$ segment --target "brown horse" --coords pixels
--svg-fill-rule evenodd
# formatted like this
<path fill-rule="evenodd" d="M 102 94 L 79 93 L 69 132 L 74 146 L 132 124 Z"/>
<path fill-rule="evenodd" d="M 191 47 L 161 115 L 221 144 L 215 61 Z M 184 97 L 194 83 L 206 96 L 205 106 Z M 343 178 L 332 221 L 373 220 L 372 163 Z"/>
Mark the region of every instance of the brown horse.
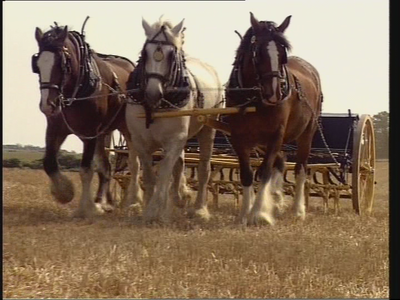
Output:
<path fill-rule="evenodd" d="M 237 52 L 233 70 L 231 74 L 226 92 L 227 107 L 237 107 L 256 106 L 256 113 L 238 114 L 229 116 L 228 121 L 231 128 L 231 142 L 238 156 L 240 164 L 240 176 L 243 187 L 243 202 L 238 221 L 246 224 L 257 224 L 263 221 L 274 225 L 274 200 L 281 204 L 283 200 L 282 186 L 283 180 L 284 160 L 281 151 L 282 144 L 295 141 L 298 147 L 295 171 L 296 181 L 294 205 L 295 214 L 303 220 L 305 216 L 304 189 L 306 178 L 307 162 L 311 147 L 312 139 L 317 128 L 322 102 L 321 86 L 318 72 L 309 62 L 297 57 L 287 57 L 287 52 L 290 48 L 290 44 L 283 34 L 289 25 L 291 16 L 287 17 L 279 27 L 273 22 L 263 21 L 259 22 L 251 13 L 251 26 L 243 37 Z M 263 153 L 263 161 L 260 167 L 261 180 L 259 190 L 256 197 L 253 188 L 253 173 L 250 163 L 250 153 L 255 146 L 261 148 Z"/>
<path fill-rule="evenodd" d="M 80 204 L 74 216 L 83 217 L 114 208 L 109 189 L 110 175 L 110 164 L 105 149 L 105 136 L 116 129 L 120 130 L 130 145 L 130 140 L 125 121 L 125 106 L 124 95 L 129 74 L 134 70 L 134 64 L 124 57 L 95 53 L 85 41 L 84 35 L 75 31 L 68 31 L 68 26 L 62 27 L 57 25 L 44 33 L 37 27 L 35 35 L 39 48 L 39 53 L 32 56 L 32 71 L 38 74 L 41 94 L 40 109 L 47 117 L 46 142 L 46 150 L 44 160 L 44 169 L 52 182 L 51 191 L 55 198 L 62 203 L 69 203 L 74 198 L 74 189 L 71 181 L 58 170 L 57 154 L 62 144 L 69 134 L 74 134 L 82 140 L 84 146 L 80 172 L 82 187 L 82 194 Z M 131 151 L 130 168 L 133 175 L 129 189 L 129 200 L 140 201 L 140 190 L 137 179 L 139 164 L 137 157 Z M 96 157 L 96 165 L 99 178 L 99 186 L 95 202 L 91 198 L 90 188 L 93 175 L 92 160 Z"/>

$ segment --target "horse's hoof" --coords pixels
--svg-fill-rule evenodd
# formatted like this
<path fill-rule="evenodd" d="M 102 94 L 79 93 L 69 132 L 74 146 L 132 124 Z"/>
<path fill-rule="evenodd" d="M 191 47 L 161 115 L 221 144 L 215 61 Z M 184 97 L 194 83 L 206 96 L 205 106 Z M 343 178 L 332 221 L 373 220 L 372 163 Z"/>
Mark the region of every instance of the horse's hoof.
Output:
<path fill-rule="evenodd" d="M 143 223 L 146 225 L 156 225 L 160 223 L 160 221 L 158 217 L 152 217 L 144 216 L 143 219 Z"/>
<path fill-rule="evenodd" d="M 51 193 L 58 202 L 64 204 L 71 202 L 74 197 L 74 187 L 71 181 L 64 175 L 60 175 L 56 180 L 52 181 L 51 188 Z"/>
<path fill-rule="evenodd" d="M 73 212 L 73 218 L 78 218 L 82 219 L 87 218 L 91 218 L 103 215 L 105 211 L 103 209 L 101 204 L 96 203 L 93 207 L 85 209 L 81 208 L 79 208 Z"/>
<path fill-rule="evenodd" d="M 301 208 L 296 208 L 295 210 L 295 214 L 296 218 L 297 218 L 303 221 L 304 220 L 305 220 L 306 215 L 305 208 L 303 207 Z"/>
<path fill-rule="evenodd" d="M 135 203 L 130 205 L 127 207 L 127 210 L 133 213 L 138 214 L 142 213 L 142 205 L 139 203 Z"/>
<path fill-rule="evenodd" d="M 268 225 L 273 225 L 275 224 L 275 220 L 273 216 L 264 212 L 260 212 L 256 213 L 251 213 L 248 219 L 248 225 L 254 225 L 258 226 L 265 225 L 270 224 Z"/>
<path fill-rule="evenodd" d="M 123 199 L 121 207 L 124 208 L 128 208 L 133 205 L 137 205 L 137 204 L 141 205 L 144 203 L 143 200 L 143 192 L 142 192 L 132 195 L 129 194 Z"/>
<path fill-rule="evenodd" d="M 237 225 L 247 225 L 248 221 L 247 220 L 247 216 L 243 216 L 243 217 L 240 216 L 236 218 L 234 223 Z"/>
<path fill-rule="evenodd" d="M 89 216 L 87 214 L 84 210 L 81 209 L 78 209 L 73 212 L 72 217 L 75 219 L 84 219 Z"/>
<path fill-rule="evenodd" d="M 103 203 L 102 205 L 101 203 L 101 208 L 104 212 L 109 213 L 113 212 L 115 209 L 116 208 L 112 205 L 108 203 Z"/>
<path fill-rule="evenodd" d="M 143 214 L 143 219 L 146 224 L 151 224 L 149 223 L 157 222 L 159 219 L 159 215 L 157 210 L 154 210 L 146 209 Z"/>
<path fill-rule="evenodd" d="M 191 218 L 198 218 L 205 221 L 209 221 L 211 217 L 211 216 L 207 208 L 208 207 L 202 207 L 204 208 L 196 209 L 192 208 L 188 210 L 188 216 Z"/>
<path fill-rule="evenodd" d="M 287 207 L 287 205 L 283 203 L 280 203 L 276 205 L 276 209 L 279 214 L 283 214 L 285 211 Z"/>
<path fill-rule="evenodd" d="M 296 212 L 295 216 L 302 221 L 304 221 L 306 216 L 305 212 Z"/>

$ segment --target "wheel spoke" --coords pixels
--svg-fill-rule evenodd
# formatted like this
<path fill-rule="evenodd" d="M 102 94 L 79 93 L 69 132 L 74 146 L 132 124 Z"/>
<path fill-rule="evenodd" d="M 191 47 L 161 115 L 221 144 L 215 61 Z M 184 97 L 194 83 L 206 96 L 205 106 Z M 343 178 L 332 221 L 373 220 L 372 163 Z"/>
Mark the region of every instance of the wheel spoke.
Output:
<path fill-rule="evenodd" d="M 360 178 L 360 200 L 361 203 L 360 207 L 361 205 L 364 211 L 365 209 L 367 200 L 365 198 L 366 190 L 367 186 L 367 182 L 366 178 Z M 360 208 L 361 210 L 361 207 Z"/>

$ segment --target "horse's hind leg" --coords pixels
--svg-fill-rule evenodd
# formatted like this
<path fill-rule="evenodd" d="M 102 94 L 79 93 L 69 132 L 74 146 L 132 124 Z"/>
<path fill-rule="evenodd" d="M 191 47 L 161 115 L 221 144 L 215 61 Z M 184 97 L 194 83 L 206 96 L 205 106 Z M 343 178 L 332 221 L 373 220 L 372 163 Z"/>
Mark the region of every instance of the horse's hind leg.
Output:
<path fill-rule="evenodd" d="M 282 212 L 285 206 L 284 200 L 283 187 L 283 174 L 285 166 L 285 161 L 282 154 L 280 153 L 279 153 L 276 158 L 273 167 L 271 178 L 271 184 L 272 182 L 271 189 L 272 195 L 275 201 L 275 203 L 279 211 Z"/>
<path fill-rule="evenodd" d="M 185 154 L 183 150 L 180 156 L 175 164 L 173 171 L 173 182 L 171 186 L 171 192 L 173 200 L 176 206 L 182 208 L 186 206 L 190 202 L 191 196 L 190 191 L 186 184 L 186 178 L 184 173 L 185 169 L 184 155 Z"/>
<path fill-rule="evenodd" d="M 240 143 L 237 145 L 233 144 L 235 146 L 235 150 L 238 156 L 240 167 L 240 180 L 242 185 L 243 191 L 243 199 L 241 208 L 236 222 L 247 226 L 247 221 L 248 215 L 254 202 L 255 195 L 253 185 L 253 171 L 250 162 L 250 149 L 243 147 Z"/>
<path fill-rule="evenodd" d="M 92 165 L 93 157 L 95 152 L 96 144 L 96 139 L 90 140 L 84 140 L 84 149 L 81 162 L 80 173 L 81 180 L 82 186 L 82 193 L 81 198 L 78 209 L 75 211 L 74 216 L 77 217 L 84 217 L 91 216 L 96 213 L 100 213 L 104 212 L 99 208 L 101 207 L 96 207 L 92 199 L 91 194 L 91 184 L 93 176 L 93 170 Z"/>
<path fill-rule="evenodd" d="M 70 179 L 69 179 L 64 175 L 60 172 L 59 167 L 57 160 L 57 154 L 62 144 L 65 140 L 68 134 L 58 132 L 59 124 L 53 124 L 48 121 L 48 126 L 46 130 L 46 146 L 45 155 L 43 161 L 44 170 L 49 177 L 51 181 L 51 192 L 57 201 L 64 204 L 69 202 L 73 199 L 74 195 L 74 187 Z"/>
<path fill-rule="evenodd" d="M 96 171 L 98 174 L 99 180 L 99 184 L 97 194 L 95 199 L 95 203 L 99 205 L 106 211 L 111 211 L 114 209 L 114 205 L 110 190 L 110 186 L 111 168 L 108 157 L 105 150 L 105 137 L 103 136 L 97 139 L 95 154 L 96 162 Z"/>
<path fill-rule="evenodd" d="M 215 135 L 215 129 L 214 129 L 205 125 L 197 135 L 198 140 L 200 149 L 200 158 L 198 166 L 198 191 L 196 201 L 194 205 L 194 214 L 206 220 L 208 220 L 210 217 L 207 206 L 207 199 L 208 183 L 210 176 L 211 169 L 211 165 L 210 161 L 213 149 L 213 142 Z"/>
<path fill-rule="evenodd" d="M 313 138 L 314 131 L 309 130 L 298 139 L 297 143 L 298 147 L 296 159 L 295 174 L 295 184 L 294 207 L 294 212 L 296 216 L 303 220 L 304 220 L 306 215 L 305 198 L 305 185 L 307 173 L 307 162 L 309 154 L 311 150 L 312 136 Z"/>

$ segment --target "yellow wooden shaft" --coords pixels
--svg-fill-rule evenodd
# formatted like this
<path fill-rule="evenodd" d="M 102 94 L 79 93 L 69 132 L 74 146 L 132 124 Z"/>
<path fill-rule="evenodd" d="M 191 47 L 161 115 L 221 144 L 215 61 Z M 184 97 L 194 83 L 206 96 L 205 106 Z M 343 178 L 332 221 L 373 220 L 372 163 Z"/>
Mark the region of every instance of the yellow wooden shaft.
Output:
<path fill-rule="evenodd" d="M 239 113 L 242 109 L 235 107 L 228 107 L 226 108 L 210 108 L 202 109 L 198 108 L 190 110 L 180 110 L 157 112 L 152 113 L 152 118 L 167 118 L 187 116 L 211 115 L 224 114 L 232 114 Z M 256 111 L 256 107 L 248 107 L 242 110 L 247 113 Z M 136 115 L 140 118 L 144 118 L 147 116 L 143 113 Z"/>

